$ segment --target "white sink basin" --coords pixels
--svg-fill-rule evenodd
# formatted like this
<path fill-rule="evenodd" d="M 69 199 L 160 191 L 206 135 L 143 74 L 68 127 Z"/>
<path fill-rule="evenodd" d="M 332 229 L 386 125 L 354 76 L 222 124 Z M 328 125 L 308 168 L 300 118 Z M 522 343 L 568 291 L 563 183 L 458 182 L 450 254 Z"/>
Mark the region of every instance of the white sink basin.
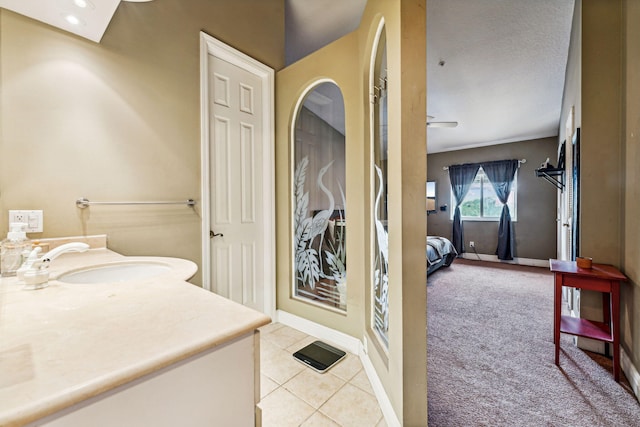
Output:
<path fill-rule="evenodd" d="M 57 280 L 62 282 L 76 284 L 89 284 L 110 283 L 144 279 L 169 273 L 172 269 L 170 265 L 159 262 L 143 261 L 130 261 L 132 262 L 113 263 L 104 265 L 92 266 L 70 271 L 59 276 Z"/>

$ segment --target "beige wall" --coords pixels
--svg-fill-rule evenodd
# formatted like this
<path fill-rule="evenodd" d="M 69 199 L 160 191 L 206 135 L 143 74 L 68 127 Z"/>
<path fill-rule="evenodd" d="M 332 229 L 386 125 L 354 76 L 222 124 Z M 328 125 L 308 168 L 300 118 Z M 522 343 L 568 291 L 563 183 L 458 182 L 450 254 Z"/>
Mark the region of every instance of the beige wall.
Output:
<path fill-rule="evenodd" d="M 426 320 L 426 258 L 425 254 L 426 224 L 425 200 L 426 164 L 426 95 L 426 0 L 400 1 L 400 20 L 390 27 L 400 38 L 401 55 L 399 69 L 389 69 L 390 75 L 401 87 L 400 97 L 389 103 L 389 109 L 400 112 L 400 138 L 394 141 L 395 133 L 389 133 L 389 175 L 396 176 L 401 170 L 401 180 L 398 185 L 389 188 L 389 200 L 395 208 L 389 211 L 390 229 L 401 235 L 390 239 L 390 280 L 395 281 L 393 290 L 401 299 L 396 297 L 391 306 L 401 324 L 389 332 L 396 336 L 390 356 L 402 357 L 402 363 L 392 361 L 402 368 L 403 426 L 421 426 L 427 418 L 426 392 L 427 386 L 427 367 L 425 362 L 427 353 Z M 393 369 L 384 379 L 398 385 Z M 394 204 L 396 194 L 403 199 Z"/>
<path fill-rule="evenodd" d="M 585 0 L 582 4 L 582 50 L 581 99 L 582 109 L 581 119 L 580 238 L 579 255 L 592 257 L 599 262 L 621 266 L 621 197 L 623 186 L 622 176 L 621 125 L 621 1 Z"/>
<path fill-rule="evenodd" d="M 9 209 L 44 209 L 44 232 L 30 235 L 40 237 L 108 234 L 108 247 L 127 255 L 178 256 L 201 263 L 200 206 L 194 210 L 184 206 L 112 207 L 93 207 L 80 212 L 73 202 L 81 196 L 96 201 L 127 200 L 182 200 L 200 198 L 199 34 L 201 30 L 278 69 L 284 65 L 284 0 L 247 0 L 240 2 L 228 0 L 165 0 L 149 3 L 121 3 L 99 45 L 5 10 L 0 10 L 0 125 L 0 233 L 6 233 Z M 199 274 L 193 281 L 201 283 Z"/>
<path fill-rule="evenodd" d="M 640 174 L 638 165 L 640 165 L 640 28 L 640 3 L 636 0 L 625 0 L 623 4 L 625 8 L 623 27 L 625 31 L 623 51 L 625 59 L 623 71 L 623 88 L 624 132 L 622 137 L 624 148 L 624 167 L 625 175 L 623 216 L 624 220 L 623 243 L 623 268 L 630 281 L 622 286 L 621 308 L 622 314 L 622 346 L 630 357 L 636 369 L 640 369 L 640 209 Z"/>
<path fill-rule="evenodd" d="M 640 50 L 638 24 L 640 20 L 640 3 L 634 0 L 578 0 L 574 20 L 580 27 L 572 32 L 569 69 L 575 71 L 567 74 L 565 91 L 564 114 L 571 103 L 581 105 L 582 113 L 575 116 L 581 128 L 581 239 L 580 254 L 594 257 L 596 261 L 617 265 L 628 277 L 630 281 L 621 285 L 621 333 L 622 345 L 636 370 L 640 369 L 640 298 L 640 280 L 640 228 L 637 220 L 640 215 L 640 178 L 637 173 L 640 156 L 638 137 L 640 122 Z M 582 292 L 581 317 L 601 318 L 601 299 L 598 293 Z M 603 348 L 600 344 L 596 346 L 583 340 L 581 344 L 588 348 Z"/>
<path fill-rule="evenodd" d="M 399 418 L 406 425 L 426 425 L 426 261 L 424 255 L 425 217 L 424 205 L 425 157 L 426 75 L 425 0 L 369 0 L 359 29 L 282 70 L 276 75 L 276 138 L 277 268 L 277 308 L 362 339 L 367 334 L 367 352 Z M 346 314 L 338 313 L 292 298 L 292 180 L 291 123 L 296 102 L 308 86 L 322 78 L 333 79 L 342 90 L 346 114 L 346 161 L 348 293 Z M 381 351 L 369 326 L 371 303 L 370 273 L 372 236 L 372 171 L 369 143 L 369 105 L 368 72 L 376 28 L 383 17 L 386 23 L 389 87 L 389 193 L 390 343 L 388 352 Z"/>
<path fill-rule="evenodd" d="M 542 139 L 432 154 L 428 154 L 428 180 L 437 182 L 436 199 L 437 206 L 448 205 L 445 212 L 438 210 L 428 216 L 427 227 L 429 235 L 439 235 L 451 239 L 452 229 L 451 210 L 455 208 L 450 197 L 450 181 L 443 167 L 456 164 L 508 159 L 526 159 L 527 163 L 521 164 L 518 173 L 517 220 L 513 223 L 516 242 L 515 257 L 545 260 L 556 257 L 556 219 L 557 191 L 555 187 L 543 179 L 535 177 L 535 170 L 548 157 L 553 165 L 557 165 L 557 138 L 551 137 Z M 468 245 L 468 241 L 474 241 L 478 254 L 494 255 L 497 247 L 498 233 L 498 222 L 474 221 L 464 221 L 464 233 L 467 252 L 474 254 Z"/>
<path fill-rule="evenodd" d="M 362 88 L 358 81 L 358 62 L 351 60 L 354 51 L 358 52 L 357 40 L 352 33 L 343 38 L 278 72 L 276 76 L 276 180 L 277 308 L 359 338 L 362 330 L 362 301 L 364 297 L 361 286 L 357 286 L 358 280 L 362 281 L 363 267 L 357 256 L 351 256 L 364 238 L 362 222 L 350 220 L 347 226 L 347 277 L 348 283 L 347 314 L 340 314 L 303 302 L 292 299 L 293 268 L 291 263 L 292 251 L 292 210 L 293 154 L 291 142 L 292 122 L 296 103 L 310 85 L 322 78 L 331 78 L 342 91 L 346 111 L 345 147 L 347 212 L 350 218 L 363 218 L 363 164 L 357 160 L 363 157 L 362 138 L 363 140 L 361 101 Z"/>
<path fill-rule="evenodd" d="M 577 100 L 569 102 L 565 99 L 565 108 L 569 105 L 580 105 L 576 110 L 576 122 L 580 127 L 580 222 L 578 255 L 593 257 L 597 262 L 612 264 L 621 268 L 622 240 L 622 190 L 623 186 L 621 133 L 620 129 L 622 121 L 621 110 L 621 1 L 582 0 L 577 2 L 575 23 L 581 26 L 571 34 L 578 37 L 571 40 L 570 52 L 578 50 L 579 54 L 570 58 L 579 58 L 577 67 L 580 71 L 565 83 L 570 89 L 565 92 L 565 98 L 570 92 Z M 601 320 L 602 312 L 601 294 L 582 290 L 580 306 L 581 317 Z M 579 346 L 600 352 L 604 347 L 602 343 L 581 338 Z"/>

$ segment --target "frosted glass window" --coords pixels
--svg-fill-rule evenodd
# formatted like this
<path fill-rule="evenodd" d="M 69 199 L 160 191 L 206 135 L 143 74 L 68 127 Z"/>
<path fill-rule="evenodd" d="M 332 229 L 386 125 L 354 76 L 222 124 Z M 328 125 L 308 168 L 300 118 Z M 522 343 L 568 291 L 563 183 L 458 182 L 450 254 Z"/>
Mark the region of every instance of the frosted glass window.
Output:
<path fill-rule="evenodd" d="M 386 39 L 385 30 L 382 28 L 375 56 L 374 71 L 372 92 L 374 96 L 373 111 L 373 133 L 372 137 L 373 151 L 374 191 L 373 220 L 375 227 L 373 270 L 373 299 L 372 328 L 376 333 L 381 342 L 388 348 L 389 312 L 388 235 L 388 217 L 387 208 L 388 194 L 387 190 L 388 162 L 388 148 L 387 125 L 388 121 L 387 106 L 387 70 Z"/>
<path fill-rule="evenodd" d="M 346 227 L 345 159 L 345 126 L 343 97 L 338 86 L 329 81 L 316 86 L 306 95 L 296 116 L 293 147 L 295 167 L 293 185 L 294 228 L 293 232 L 294 264 L 294 296 L 319 304 L 343 311 L 347 310 Z"/>

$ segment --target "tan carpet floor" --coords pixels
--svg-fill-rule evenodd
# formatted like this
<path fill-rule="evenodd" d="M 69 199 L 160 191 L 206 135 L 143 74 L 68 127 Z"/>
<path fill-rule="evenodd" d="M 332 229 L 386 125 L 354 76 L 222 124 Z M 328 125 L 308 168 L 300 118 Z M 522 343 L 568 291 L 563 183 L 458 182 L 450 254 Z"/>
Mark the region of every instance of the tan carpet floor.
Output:
<path fill-rule="evenodd" d="M 458 259 L 453 264 L 430 275 L 427 282 L 428 354 L 427 362 L 429 426 L 640 426 L 640 405 L 626 383 L 615 383 L 606 359 L 594 354 L 590 356 L 573 345 L 571 337 L 563 334 L 561 341 L 560 369 L 554 363 L 553 324 L 553 276 L 547 268 L 523 267 Z"/>

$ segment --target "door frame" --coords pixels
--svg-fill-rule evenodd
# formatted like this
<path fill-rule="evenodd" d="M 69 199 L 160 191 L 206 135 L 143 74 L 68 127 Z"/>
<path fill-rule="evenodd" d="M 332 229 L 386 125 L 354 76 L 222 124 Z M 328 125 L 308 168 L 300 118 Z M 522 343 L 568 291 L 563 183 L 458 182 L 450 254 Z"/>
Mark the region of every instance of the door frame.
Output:
<path fill-rule="evenodd" d="M 575 121 L 575 106 L 570 107 L 565 124 L 565 136 L 564 140 L 565 150 L 565 160 L 563 178 L 564 188 L 557 190 L 558 197 L 557 234 L 557 255 L 558 259 L 571 261 L 574 250 L 572 247 L 574 241 L 573 234 L 574 233 L 572 221 L 575 207 L 572 207 L 573 201 L 573 148 L 572 144 L 573 136 L 576 130 Z M 568 212 L 569 208 L 572 208 L 572 212 Z M 563 145 L 561 141 L 559 148 Z"/>
<path fill-rule="evenodd" d="M 275 282 L 275 143 L 274 90 L 274 70 L 232 47 L 201 31 L 200 36 L 200 89 L 201 111 L 201 171 L 202 265 L 203 288 L 211 291 L 211 250 L 209 233 L 211 229 L 210 194 L 210 152 L 209 147 L 210 127 L 209 112 L 210 114 L 209 81 L 210 70 L 208 58 L 209 54 L 230 63 L 260 78 L 263 96 L 261 105 L 263 124 L 262 136 L 264 143 L 262 161 L 263 172 L 262 181 L 263 205 L 264 255 L 264 276 L 262 280 L 264 288 L 264 303 L 263 312 L 271 317 L 275 316 L 275 297 L 276 293 Z"/>

